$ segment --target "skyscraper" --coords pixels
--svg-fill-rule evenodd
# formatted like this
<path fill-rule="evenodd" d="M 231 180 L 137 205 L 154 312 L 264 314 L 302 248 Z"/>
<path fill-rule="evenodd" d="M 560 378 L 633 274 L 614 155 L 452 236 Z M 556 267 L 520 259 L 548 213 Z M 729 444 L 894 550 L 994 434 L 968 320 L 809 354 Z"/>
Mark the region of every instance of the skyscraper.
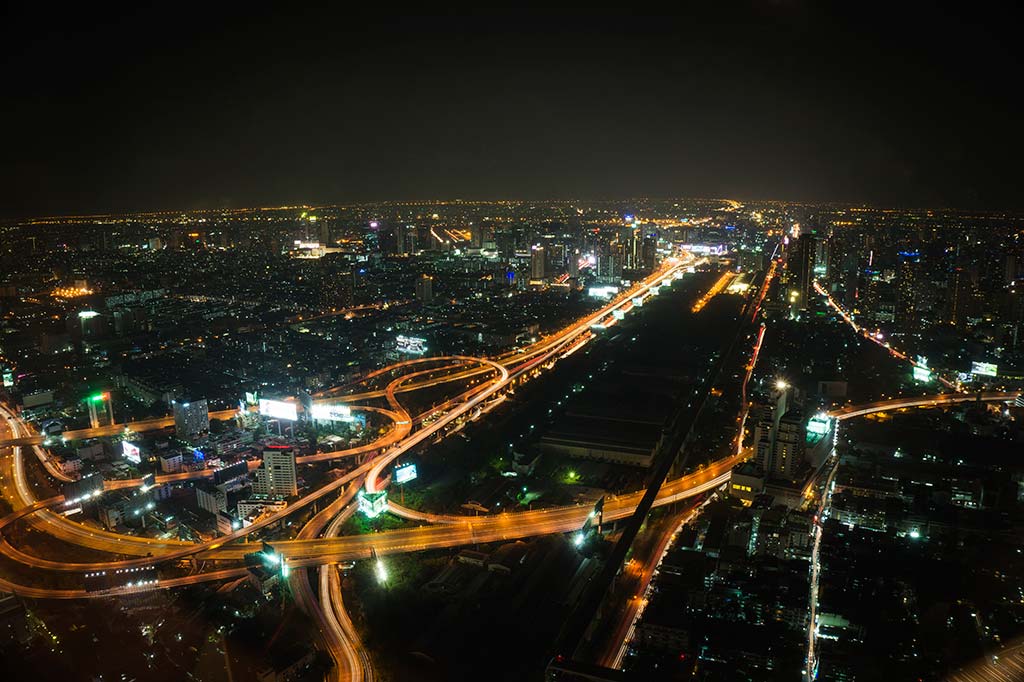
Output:
<path fill-rule="evenodd" d="M 531 250 L 531 279 L 537 280 L 541 280 L 545 279 L 547 270 L 547 254 L 544 246 L 534 245 Z"/>
<path fill-rule="evenodd" d="M 894 315 L 897 328 L 904 332 L 908 332 L 916 327 L 916 309 L 918 268 L 920 261 L 920 255 L 918 251 L 907 251 L 898 252 L 897 280 L 896 285 L 896 303 Z"/>
<path fill-rule="evenodd" d="M 780 382 L 774 405 L 764 406 L 755 428 L 755 463 L 767 477 L 776 479 L 795 480 L 804 458 L 806 430 L 802 412 L 799 407 L 791 405 L 792 388 Z"/>
<path fill-rule="evenodd" d="M 802 410 L 794 407 L 787 411 L 779 420 L 777 425 L 772 453 L 772 459 L 770 475 L 775 478 L 787 480 L 795 480 L 804 457 L 806 436 Z"/>
<path fill-rule="evenodd" d="M 800 235 L 788 266 L 791 271 L 791 290 L 798 292 L 796 307 L 805 310 L 813 292 L 814 270 L 816 261 L 822 240 L 812 232 L 805 232 Z"/>

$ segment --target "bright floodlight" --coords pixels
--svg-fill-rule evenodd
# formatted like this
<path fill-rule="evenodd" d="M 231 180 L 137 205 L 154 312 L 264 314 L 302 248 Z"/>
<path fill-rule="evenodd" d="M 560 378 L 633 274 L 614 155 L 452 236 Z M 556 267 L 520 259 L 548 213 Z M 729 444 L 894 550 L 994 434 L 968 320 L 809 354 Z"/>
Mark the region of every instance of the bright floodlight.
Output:
<path fill-rule="evenodd" d="M 388 573 L 386 567 L 382 561 L 383 560 L 378 559 L 376 563 L 375 570 L 377 577 L 379 582 L 383 584 L 387 582 L 388 578 Z"/>
<path fill-rule="evenodd" d="M 576 547 L 580 547 L 584 541 L 584 537 L 583 533 L 579 532 L 574 537 L 573 542 Z"/>
<path fill-rule="evenodd" d="M 780 379 L 776 380 L 775 388 L 781 391 L 788 389 L 790 385 L 785 381 Z"/>

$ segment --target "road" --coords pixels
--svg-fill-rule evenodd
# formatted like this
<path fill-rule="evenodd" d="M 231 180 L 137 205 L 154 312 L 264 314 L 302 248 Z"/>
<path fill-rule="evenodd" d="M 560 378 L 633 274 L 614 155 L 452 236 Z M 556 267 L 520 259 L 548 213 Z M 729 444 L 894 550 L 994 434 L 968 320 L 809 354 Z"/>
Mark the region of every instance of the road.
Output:
<path fill-rule="evenodd" d="M 402 376 L 390 382 L 384 392 L 390 406 L 394 409 L 397 428 L 392 432 L 391 441 L 365 446 L 364 450 L 383 449 L 396 442 L 396 446 L 378 460 L 387 460 L 372 469 L 374 485 L 386 464 L 462 417 L 489 397 L 510 384 L 512 379 L 524 376 L 546 362 L 552 360 L 577 337 L 589 334 L 590 325 L 610 315 L 613 310 L 673 278 L 683 265 L 675 260 L 644 281 L 621 295 L 594 314 L 539 341 L 526 352 L 509 354 L 517 368 L 514 375 L 497 362 L 472 358 L 455 358 L 464 362 L 479 362 L 489 365 L 489 371 L 497 370 L 501 375 L 490 383 L 470 389 L 472 395 L 426 427 L 406 438 L 412 427 L 406 413 L 395 397 L 399 387 L 407 381 Z M 116 554 L 159 555 L 161 560 L 177 559 L 202 552 L 219 559 L 223 554 L 213 552 L 224 545 L 301 508 L 340 487 L 343 481 L 337 481 L 300 500 L 279 514 L 268 517 L 259 523 L 212 542 L 198 545 L 172 541 L 119 535 L 83 526 L 45 509 L 38 514 L 49 532 L 62 539 Z M 51 562 L 45 567 L 57 570 L 101 570 L 116 562 L 96 562 L 92 564 L 67 564 L 63 562 Z M 33 507 L 37 499 L 20 483 L 15 486 L 15 495 L 21 503 L 15 508 Z M 27 431 L 12 414 L 6 413 L 14 438 L 26 437 Z M 314 456 L 299 461 L 312 461 L 352 454 L 341 452 Z M 7 545 L 3 548 L 14 558 L 25 562 L 26 557 Z M 20 469 L 20 450 L 16 446 L 13 451 L 14 469 Z M 176 480 L 205 475 L 209 473 L 185 473 Z M 367 472 L 360 466 L 349 475 L 356 478 Z M 120 565 L 141 565 L 145 559 L 120 562 Z M 116 482 L 115 487 L 131 487 L 135 481 Z M 56 498 L 44 506 L 55 506 L 60 502 Z M 14 476 L 14 481 L 23 482 L 23 476 Z M 34 514 L 30 521 L 39 526 Z M 521 364 L 523 357 L 533 358 Z"/>
<path fill-rule="evenodd" d="M 987 655 L 980 660 L 966 666 L 946 678 L 946 682 L 1024 682 L 1024 638 L 1019 638 L 993 654 Z"/>
<path fill-rule="evenodd" d="M 869 403 L 846 406 L 829 411 L 828 415 L 839 420 L 843 420 L 874 413 L 916 407 L 939 407 L 975 401 L 1000 402 L 1014 401 L 1022 393 L 1018 391 L 1011 392 L 986 392 L 966 394 L 962 393 L 943 394 L 912 397 L 902 397 L 876 401 Z"/>

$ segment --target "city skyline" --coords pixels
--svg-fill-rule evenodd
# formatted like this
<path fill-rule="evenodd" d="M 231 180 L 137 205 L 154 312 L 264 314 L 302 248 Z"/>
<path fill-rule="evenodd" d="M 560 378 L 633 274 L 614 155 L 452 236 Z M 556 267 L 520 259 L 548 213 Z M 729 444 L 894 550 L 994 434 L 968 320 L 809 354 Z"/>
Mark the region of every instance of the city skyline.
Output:
<path fill-rule="evenodd" d="M 0 67 L 6 75 L 0 158 L 0 677 L 13 680 L 211 682 L 1024 682 L 1024 230 L 1019 21 L 999 6 L 743 0 L 656 12 L 642 8 L 383 8 L 256 3 L 12 6 L 0 11 Z"/>

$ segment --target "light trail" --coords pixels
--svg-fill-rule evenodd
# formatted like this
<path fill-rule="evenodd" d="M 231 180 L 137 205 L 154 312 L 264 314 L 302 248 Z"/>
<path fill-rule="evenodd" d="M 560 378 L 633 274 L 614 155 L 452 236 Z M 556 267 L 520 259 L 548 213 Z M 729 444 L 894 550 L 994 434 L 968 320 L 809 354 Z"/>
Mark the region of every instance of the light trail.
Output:
<path fill-rule="evenodd" d="M 932 369 L 911 358 L 904 353 L 894 348 L 886 341 L 857 324 L 851 315 L 835 302 L 829 293 L 815 280 L 812 285 L 816 292 L 823 296 L 829 306 L 833 308 L 853 330 L 877 345 L 883 348 L 895 358 L 908 362 L 914 367 L 930 370 Z M 955 383 L 946 379 L 936 372 L 935 376 L 943 385 L 952 390 L 960 390 Z"/>
<path fill-rule="evenodd" d="M 736 273 L 728 272 L 724 272 L 719 278 L 704 295 L 695 302 L 691 309 L 691 313 L 698 313 L 706 306 L 708 302 L 724 290 Z"/>

